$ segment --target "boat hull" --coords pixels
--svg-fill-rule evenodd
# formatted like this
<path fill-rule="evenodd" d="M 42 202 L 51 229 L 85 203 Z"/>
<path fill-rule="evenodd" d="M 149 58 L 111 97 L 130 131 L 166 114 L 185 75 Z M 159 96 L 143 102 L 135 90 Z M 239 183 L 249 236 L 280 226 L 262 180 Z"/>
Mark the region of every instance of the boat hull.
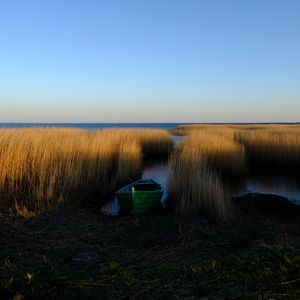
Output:
<path fill-rule="evenodd" d="M 120 208 L 120 213 L 127 214 L 141 214 L 146 213 L 161 205 L 161 200 L 163 193 L 163 189 L 160 185 L 156 183 L 159 187 L 159 189 L 151 191 L 147 191 L 137 190 L 134 189 L 134 183 L 116 192 L 116 196 L 118 200 Z"/>

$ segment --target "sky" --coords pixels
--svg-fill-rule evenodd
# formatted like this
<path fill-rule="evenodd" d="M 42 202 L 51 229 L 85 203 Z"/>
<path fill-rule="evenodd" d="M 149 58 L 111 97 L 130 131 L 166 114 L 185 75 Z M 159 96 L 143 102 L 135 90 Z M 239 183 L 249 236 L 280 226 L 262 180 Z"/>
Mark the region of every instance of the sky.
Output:
<path fill-rule="evenodd" d="M 300 121 L 300 1 L 295 0 L 87 0 L 0 0 L 0 122 L 265 122 Z"/>

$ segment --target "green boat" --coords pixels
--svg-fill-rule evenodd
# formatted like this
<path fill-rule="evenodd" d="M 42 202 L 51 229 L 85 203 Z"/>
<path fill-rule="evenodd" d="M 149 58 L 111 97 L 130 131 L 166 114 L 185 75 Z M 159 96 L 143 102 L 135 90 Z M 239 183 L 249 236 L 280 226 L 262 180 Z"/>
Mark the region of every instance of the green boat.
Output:
<path fill-rule="evenodd" d="M 145 213 L 150 211 L 161 204 L 161 199 L 164 191 L 163 187 L 152 179 L 141 179 L 122 188 L 116 192 L 116 196 L 118 200 L 120 208 L 120 213 L 131 214 L 140 214 Z"/>

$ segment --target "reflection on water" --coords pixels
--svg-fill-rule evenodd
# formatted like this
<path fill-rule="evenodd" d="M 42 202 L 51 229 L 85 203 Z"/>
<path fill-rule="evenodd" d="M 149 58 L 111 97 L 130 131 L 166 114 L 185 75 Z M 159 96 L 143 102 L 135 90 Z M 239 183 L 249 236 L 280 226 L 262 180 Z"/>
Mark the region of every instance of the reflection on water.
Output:
<path fill-rule="evenodd" d="M 163 195 L 161 199 L 162 206 L 165 206 L 167 195 L 167 188 L 168 168 L 168 164 L 167 160 L 149 160 L 145 159 L 143 162 L 143 167 L 142 178 L 146 179 L 153 179 L 164 187 L 164 191 Z M 116 216 L 119 212 L 119 206 L 117 198 L 114 195 L 103 207 L 102 205 L 101 211 L 103 214 Z M 172 138 L 177 145 L 183 138 L 183 136 L 179 136 L 173 135 Z"/>
<path fill-rule="evenodd" d="M 161 200 L 162 205 L 164 206 L 165 204 L 166 199 L 167 195 L 167 188 L 168 168 L 168 162 L 166 161 L 145 161 L 143 167 L 143 171 L 142 178 L 147 179 L 145 178 L 150 178 L 154 180 L 160 184 L 164 187 L 164 193 Z"/>
<path fill-rule="evenodd" d="M 244 193 L 249 192 L 267 193 L 272 194 L 276 194 L 285 197 L 290 200 L 300 205 L 300 180 L 299 175 L 283 174 L 261 174 L 253 173 L 245 179 L 244 186 Z"/>
<path fill-rule="evenodd" d="M 173 140 L 175 144 L 178 144 L 181 140 L 182 142 L 182 140 L 184 137 L 185 136 L 173 135 L 172 136 Z"/>
<path fill-rule="evenodd" d="M 234 193 L 236 195 L 242 195 L 248 193 L 259 193 L 276 194 L 282 196 L 299 205 L 300 205 L 300 179 L 299 175 L 293 174 L 278 174 L 252 173 L 251 175 L 247 176 L 239 186 L 233 187 Z M 167 194 L 167 185 L 168 169 L 168 165 L 166 161 L 162 162 L 145 162 L 144 167 L 142 178 L 151 178 L 163 185 L 165 189 L 163 200 L 165 201 Z"/>
<path fill-rule="evenodd" d="M 161 200 L 162 205 L 164 206 L 165 204 L 168 193 L 167 189 L 168 171 L 168 161 L 166 160 L 153 160 L 147 161 L 146 159 L 143 163 L 143 169 L 142 178 L 147 179 L 151 178 L 160 184 L 164 187 L 164 193 Z M 173 135 L 172 136 L 176 146 L 184 137 L 183 136 Z"/>

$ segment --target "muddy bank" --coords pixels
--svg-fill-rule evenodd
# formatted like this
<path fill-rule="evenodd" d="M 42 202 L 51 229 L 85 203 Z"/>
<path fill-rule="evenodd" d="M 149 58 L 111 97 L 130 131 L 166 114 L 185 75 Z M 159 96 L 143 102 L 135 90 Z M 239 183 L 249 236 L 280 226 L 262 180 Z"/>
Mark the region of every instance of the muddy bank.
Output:
<path fill-rule="evenodd" d="M 242 196 L 234 198 L 234 203 L 245 213 L 253 215 L 258 214 L 271 217 L 276 217 L 282 219 L 294 219 L 298 221 L 300 225 L 300 206 L 294 204 L 290 202 L 287 198 L 273 194 L 249 193 Z"/>
<path fill-rule="evenodd" d="M 248 194 L 233 199 L 234 203 L 239 210 L 240 215 L 244 218 L 247 218 L 249 222 L 257 223 L 258 222 L 271 222 L 281 227 L 283 231 L 291 235 L 295 236 L 300 237 L 300 206 L 295 204 L 291 202 L 286 198 L 277 195 L 271 194 L 248 193 Z"/>

